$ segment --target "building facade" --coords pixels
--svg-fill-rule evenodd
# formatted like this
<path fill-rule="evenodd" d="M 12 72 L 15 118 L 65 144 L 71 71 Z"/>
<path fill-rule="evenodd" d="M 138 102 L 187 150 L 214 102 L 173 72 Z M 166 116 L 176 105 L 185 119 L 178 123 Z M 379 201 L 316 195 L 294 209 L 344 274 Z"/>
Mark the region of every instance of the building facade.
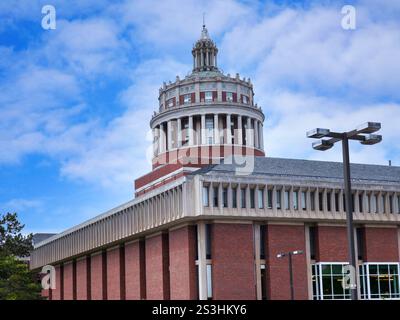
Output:
<path fill-rule="evenodd" d="M 263 135 L 264 113 L 254 102 L 253 87 L 250 80 L 223 74 L 217 67 L 218 50 L 204 25 L 201 36 L 192 49 L 193 71 L 189 76 L 161 86 L 159 94 L 159 111 L 154 113 L 150 124 L 154 137 L 152 172 L 135 180 L 135 199 L 35 245 L 31 258 L 31 268 L 39 271 L 45 265 L 55 266 L 56 288 L 42 291 L 49 299 L 111 300 L 116 299 L 290 299 L 289 271 L 287 258 L 277 258 L 278 253 L 300 250 L 304 253 L 293 257 L 294 299 L 349 299 L 349 292 L 342 284 L 346 277 L 345 267 L 348 262 L 345 204 L 344 200 L 342 166 L 338 163 L 265 157 Z M 400 167 L 352 164 L 353 201 L 355 246 L 358 254 L 357 286 L 360 299 L 400 299 L 399 283 L 400 241 Z"/>

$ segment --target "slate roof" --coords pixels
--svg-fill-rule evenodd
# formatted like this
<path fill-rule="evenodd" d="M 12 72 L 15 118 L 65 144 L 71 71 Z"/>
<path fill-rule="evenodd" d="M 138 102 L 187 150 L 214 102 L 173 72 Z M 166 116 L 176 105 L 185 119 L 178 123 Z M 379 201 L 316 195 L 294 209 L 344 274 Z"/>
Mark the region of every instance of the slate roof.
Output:
<path fill-rule="evenodd" d="M 337 180 L 338 179 L 343 179 L 343 168 L 342 163 L 338 162 L 320 161 L 282 158 L 260 157 L 255 157 L 254 169 L 250 176 L 260 176 L 264 175 L 273 176 L 284 176 L 288 177 L 292 176 L 310 178 L 321 178 Z M 400 166 L 392 166 L 361 164 L 351 164 L 351 180 L 384 182 L 396 184 L 400 184 Z M 235 172 L 236 164 L 219 164 L 205 167 L 192 173 L 193 175 L 198 174 L 210 175 L 215 174 L 232 174 Z"/>

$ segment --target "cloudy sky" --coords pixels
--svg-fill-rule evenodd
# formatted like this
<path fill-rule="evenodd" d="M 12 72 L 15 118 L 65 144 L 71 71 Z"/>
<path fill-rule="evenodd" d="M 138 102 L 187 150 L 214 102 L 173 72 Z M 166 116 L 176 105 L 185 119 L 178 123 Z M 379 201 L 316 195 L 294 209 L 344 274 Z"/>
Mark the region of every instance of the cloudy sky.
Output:
<path fill-rule="evenodd" d="M 29 232 L 58 232 L 133 198 L 133 180 L 151 169 L 145 154 L 149 145 L 148 124 L 152 112 L 157 109 L 157 94 L 162 82 L 185 76 L 192 69 L 191 48 L 200 35 L 203 12 L 211 36 L 219 47 L 219 65 L 224 72 L 249 77 L 254 84 L 256 102 L 261 105 L 266 116 L 264 128 L 265 148 L 268 156 L 328 160 L 341 160 L 340 147 L 324 153 L 314 152 L 305 136 L 306 131 L 316 126 L 346 130 L 366 121 L 382 121 L 384 141 L 379 145 L 367 147 L 356 144 L 351 144 L 351 158 L 354 162 L 386 164 L 390 158 L 395 166 L 400 164 L 400 3 L 396 0 L 330 1 L 273 1 L 125 0 L 7 0 L 0 3 L 0 212 L 17 211 Z M 56 8 L 57 18 L 56 30 L 45 30 L 41 27 L 42 5 L 51 4 Z M 356 7 L 356 30 L 343 30 L 341 9 L 346 3 Z"/>

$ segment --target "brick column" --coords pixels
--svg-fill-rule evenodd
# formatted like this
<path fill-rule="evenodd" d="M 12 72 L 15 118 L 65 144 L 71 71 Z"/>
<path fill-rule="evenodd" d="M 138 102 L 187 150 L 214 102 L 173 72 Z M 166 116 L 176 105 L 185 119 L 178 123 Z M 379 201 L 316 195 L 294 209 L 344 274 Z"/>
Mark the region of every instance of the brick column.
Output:
<path fill-rule="evenodd" d="M 181 228 L 169 231 L 169 236 L 170 278 L 170 298 L 173 300 L 182 300 L 197 299 L 196 271 L 195 258 L 196 235 L 194 226 L 186 226 Z"/>
<path fill-rule="evenodd" d="M 218 223 L 212 225 L 212 275 L 213 299 L 219 300 L 226 299 L 237 299 L 256 300 L 255 268 L 253 234 L 253 224 L 232 224 Z"/>
<path fill-rule="evenodd" d="M 324 262 L 348 262 L 347 234 L 346 227 L 338 226 L 317 226 L 317 237 L 316 256 L 316 260 Z"/>
<path fill-rule="evenodd" d="M 77 278 L 76 285 L 77 300 L 88 300 L 88 287 L 87 289 L 88 281 L 87 258 L 85 257 L 78 260 L 77 259 L 76 266 L 76 274 Z"/>
<path fill-rule="evenodd" d="M 369 262 L 399 262 L 398 234 L 398 230 L 394 227 L 390 228 L 380 227 L 365 227 L 365 249 L 366 255 L 365 260 Z"/>
<path fill-rule="evenodd" d="M 168 239 L 168 234 L 160 234 L 146 239 L 145 249 L 146 267 L 146 299 L 151 300 L 161 299 L 168 300 L 170 297 L 168 264 L 169 260 Z"/>
<path fill-rule="evenodd" d="M 302 225 L 273 225 L 271 224 L 267 226 L 266 238 L 267 278 L 267 289 L 268 299 L 277 300 L 286 300 L 290 299 L 290 282 L 288 262 L 288 258 L 277 258 L 277 254 L 281 252 L 285 252 L 297 250 L 304 250 L 304 254 L 293 256 L 293 276 L 295 292 L 295 299 L 308 299 L 308 287 L 307 272 L 305 234 L 305 227 Z"/>
<path fill-rule="evenodd" d="M 146 299 L 146 287 L 145 264 L 145 241 L 134 241 L 136 242 L 125 243 L 125 275 L 126 297 L 127 300 L 135 300 Z"/>
<path fill-rule="evenodd" d="M 125 266 L 123 262 L 123 250 L 119 246 L 107 250 L 107 300 L 123 300 L 125 297 L 125 292 L 124 288 L 125 284 L 124 282 L 125 278 L 124 269 Z"/>
<path fill-rule="evenodd" d="M 64 273 L 63 271 L 64 277 L 63 276 L 64 281 L 64 300 L 72 300 L 73 298 L 73 265 L 72 261 L 71 261 L 64 264 Z"/>
<path fill-rule="evenodd" d="M 55 265 L 56 281 L 56 287 L 53 291 L 52 289 L 52 300 L 61 300 L 63 294 L 62 281 L 63 283 L 62 266 L 58 265 L 56 267 Z"/>
<path fill-rule="evenodd" d="M 91 296 L 92 300 L 102 300 L 103 298 L 104 291 L 105 291 L 103 287 L 103 277 L 104 277 L 103 273 L 105 272 L 103 262 L 103 257 L 102 252 L 99 252 L 91 256 Z"/>

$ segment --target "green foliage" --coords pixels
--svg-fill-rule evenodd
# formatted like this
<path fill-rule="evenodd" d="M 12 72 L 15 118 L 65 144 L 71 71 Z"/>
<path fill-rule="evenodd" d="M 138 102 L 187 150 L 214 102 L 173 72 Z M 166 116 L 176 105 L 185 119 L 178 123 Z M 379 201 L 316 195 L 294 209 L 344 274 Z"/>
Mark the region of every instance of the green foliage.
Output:
<path fill-rule="evenodd" d="M 34 300 L 41 299 L 40 293 L 41 291 L 41 287 L 39 282 L 35 280 L 26 263 L 19 260 L 12 256 L 4 256 L 0 258 L 0 300 Z"/>
<path fill-rule="evenodd" d="M 24 236 L 21 232 L 24 227 L 25 226 L 18 221 L 17 213 L 8 213 L 0 216 L 0 256 L 7 256 L 12 255 L 20 257 L 24 257 L 29 256 L 29 253 L 32 249 L 32 234 Z"/>
<path fill-rule="evenodd" d="M 21 260 L 22 257 L 27 257 L 32 249 L 32 234 L 24 236 L 21 232 L 24 227 L 19 221 L 16 213 L 7 213 L 0 216 L 0 300 L 32 300 L 41 299 L 41 288 L 40 284 L 30 270 L 27 263 Z"/>

